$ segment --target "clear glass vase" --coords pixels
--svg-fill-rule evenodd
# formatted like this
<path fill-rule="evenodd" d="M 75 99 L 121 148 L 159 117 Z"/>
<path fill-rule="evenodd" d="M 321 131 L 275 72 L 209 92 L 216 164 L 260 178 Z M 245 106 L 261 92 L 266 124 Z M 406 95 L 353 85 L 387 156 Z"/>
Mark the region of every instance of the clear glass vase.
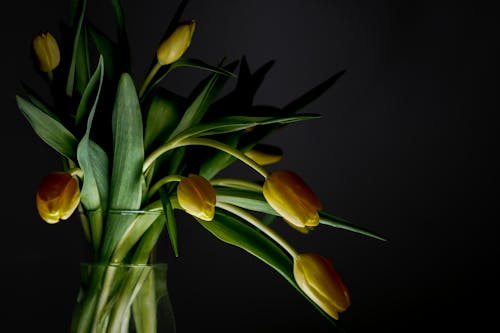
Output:
<path fill-rule="evenodd" d="M 71 332 L 86 333 L 124 333 L 129 332 L 152 333 L 160 332 L 165 333 L 175 333 L 175 320 L 167 286 L 167 265 L 163 263 L 149 265 L 134 265 L 126 264 L 112 265 L 89 263 L 81 263 L 81 281 L 80 290 L 72 319 Z"/>

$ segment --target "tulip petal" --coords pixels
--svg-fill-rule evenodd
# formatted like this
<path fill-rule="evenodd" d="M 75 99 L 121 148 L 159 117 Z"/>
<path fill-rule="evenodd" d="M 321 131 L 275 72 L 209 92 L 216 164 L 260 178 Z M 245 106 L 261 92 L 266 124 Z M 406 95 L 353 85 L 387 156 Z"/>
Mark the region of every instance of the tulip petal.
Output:
<path fill-rule="evenodd" d="M 180 182 L 177 188 L 177 193 L 179 204 L 187 213 L 206 221 L 211 221 L 214 216 L 215 210 L 216 194 L 214 189 L 210 183 L 204 178 L 197 175 L 191 174 L 187 177 L 183 177 Z"/>
<path fill-rule="evenodd" d="M 290 223 L 300 228 L 317 226 L 319 223 L 318 209 L 322 208 L 319 200 L 312 191 L 298 175 L 290 171 L 284 170 L 280 170 L 269 175 L 266 180 L 263 187 L 263 192 L 264 196 L 272 208 L 276 210 L 282 217 Z"/>
<path fill-rule="evenodd" d="M 350 305 L 350 297 L 346 286 L 330 261 L 318 254 L 310 253 L 305 254 L 301 254 L 295 258 L 294 267 L 294 276 L 297 283 L 304 292 L 312 299 L 326 312 L 334 318 L 338 320 L 338 313 L 346 310 Z"/>
<path fill-rule="evenodd" d="M 42 179 L 36 197 L 36 203 L 39 214 L 46 223 L 56 223 L 60 220 L 68 219 L 76 209 L 80 201 L 80 191 L 77 179 L 65 172 L 53 172 Z"/>

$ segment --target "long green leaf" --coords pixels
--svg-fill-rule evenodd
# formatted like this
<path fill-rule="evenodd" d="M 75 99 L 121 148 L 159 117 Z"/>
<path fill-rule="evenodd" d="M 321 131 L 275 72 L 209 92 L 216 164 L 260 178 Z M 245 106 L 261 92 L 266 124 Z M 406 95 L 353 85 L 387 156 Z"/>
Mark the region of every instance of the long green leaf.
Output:
<path fill-rule="evenodd" d="M 166 225 L 167 231 L 175 257 L 179 256 L 178 246 L 177 225 L 173 208 L 170 199 L 168 195 L 164 189 L 160 189 L 160 196 L 165 214 L 166 218 Z"/>
<path fill-rule="evenodd" d="M 85 115 L 89 112 L 89 108 L 90 98 L 97 86 L 98 88 L 98 95 L 99 95 L 101 88 L 103 80 L 104 64 L 102 54 L 99 58 L 99 61 L 96 70 L 90 79 L 83 93 L 78 106 L 75 118 L 75 124 L 78 125 Z M 95 113 L 96 104 L 98 97 L 97 95 L 93 104 L 92 109 Z M 89 128 L 87 124 L 87 133 Z M 92 117 L 88 116 L 93 119 L 93 114 Z"/>
<path fill-rule="evenodd" d="M 216 187 L 217 200 L 226 203 L 234 205 L 241 208 L 258 212 L 279 216 L 279 215 L 267 202 L 262 194 L 258 192 L 234 188 L 222 187 Z M 380 240 L 386 241 L 385 239 L 379 235 L 371 231 L 356 225 L 344 219 L 324 211 L 319 211 L 320 219 L 320 223 L 327 226 L 343 229 L 359 234 Z"/>
<path fill-rule="evenodd" d="M 187 109 L 176 128 L 172 133 L 169 138 L 173 138 L 178 134 L 192 126 L 198 124 L 207 110 L 210 105 L 217 95 L 227 77 L 222 77 L 221 79 L 221 74 L 217 73 L 214 73 L 209 81 Z"/>
<path fill-rule="evenodd" d="M 22 86 L 26 90 L 28 99 L 32 104 L 51 117 L 59 121 L 61 120 L 59 118 L 51 109 L 33 89 L 23 82 L 21 82 Z"/>
<path fill-rule="evenodd" d="M 153 223 L 158 219 L 164 219 L 165 217 L 161 210 L 156 212 L 147 212 L 136 214 L 119 214 L 113 213 L 108 215 L 108 222 L 112 222 L 115 225 L 125 226 L 122 231 L 121 229 L 120 237 L 117 242 L 116 246 L 113 250 L 111 261 L 114 262 L 122 262 L 129 253 L 132 248 L 138 243 L 141 238 Z M 144 253 L 140 254 L 137 254 L 136 259 L 144 259 L 143 255 Z M 150 249 L 145 248 L 144 251 L 150 254 Z M 158 235 L 150 235 L 155 237 Z M 152 245 L 150 243 L 144 245 Z"/>
<path fill-rule="evenodd" d="M 250 253 L 274 269 L 280 274 L 300 293 L 329 321 L 336 326 L 336 322 L 332 319 L 313 301 L 302 291 L 295 281 L 293 273 L 293 260 L 279 247 L 271 240 L 259 231 L 223 211 L 217 210 L 213 221 L 205 221 L 197 219 L 200 224 L 215 236 L 222 241 L 240 248 Z"/>
<path fill-rule="evenodd" d="M 135 87 L 131 77 L 128 73 L 123 73 L 119 81 L 112 116 L 113 148 L 113 156 L 109 205 L 111 210 L 136 210 L 140 208 L 142 196 L 142 187 L 143 183 L 142 168 L 144 160 L 142 118 L 139 102 Z M 107 260 L 124 232 L 129 227 L 130 219 L 109 219 L 105 233 L 103 247 L 103 259 Z"/>
<path fill-rule="evenodd" d="M 59 153 L 75 162 L 76 160 L 76 153 L 78 142 L 74 135 L 64 126 L 57 120 L 53 118 L 30 102 L 20 96 L 16 96 L 17 105 L 20 110 L 27 119 L 38 136 L 45 142 Z"/>
<path fill-rule="evenodd" d="M 165 90 L 159 90 L 157 94 L 153 97 L 146 116 L 146 121 L 144 135 L 144 139 L 145 151 L 149 151 L 150 148 L 162 143 L 168 138 L 179 121 L 180 117 L 180 110 L 183 105 L 182 102 L 173 96 L 169 96 Z"/>
<path fill-rule="evenodd" d="M 193 137 L 215 135 L 239 131 L 259 126 L 274 124 L 287 124 L 306 120 L 317 119 L 320 115 L 312 114 L 305 114 L 301 115 L 297 115 L 282 117 L 259 117 L 237 116 L 230 116 L 218 119 L 219 120 L 209 123 L 203 123 L 186 129 L 178 134 L 173 140 L 181 140 Z"/>
<path fill-rule="evenodd" d="M 267 202 L 262 194 L 258 192 L 240 189 L 223 187 L 216 187 L 217 200 L 226 203 L 245 209 L 264 213 L 271 214 L 278 216 L 279 215 Z"/>
<path fill-rule="evenodd" d="M 320 223 L 329 226 L 346 230 L 367 236 L 373 238 L 384 241 L 386 241 L 386 239 L 379 235 L 365 228 L 360 227 L 342 218 L 336 216 L 330 213 L 323 211 L 319 211 L 320 219 Z"/>
<path fill-rule="evenodd" d="M 170 71 L 176 68 L 181 67 L 187 67 L 205 70 L 208 71 L 236 78 L 235 74 L 221 67 L 213 66 L 206 63 L 198 59 L 188 58 L 182 58 L 177 61 L 171 64 Z"/>
<path fill-rule="evenodd" d="M 74 33 L 72 56 L 66 86 L 66 93 L 68 96 L 72 96 L 76 88 L 81 94 L 87 85 L 89 75 L 88 62 L 88 47 L 86 39 L 86 33 L 83 25 L 86 8 L 86 0 L 82 0 L 77 2 L 75 6 L 72 10 L 72 16 L 74 15 L 78 16 L 78 21 L 76 27 L 73 27 Z"/>
<path fill-rule="evenodd" d="M 252 227 L 228 214 L 221 210 L 217 209 L 214 219 L 208 222 L 198 219 L 198 222 L 215 236 L 225 242 L 241 248 L 260 259 L 273 268 L 292 284 L 294 284 L 293 273 L 293 263 L 291 259 L 284 250 L 283 250 L 271 240 Z"/>
<path fill-rule="evenodd" d="M 91 92 L 97 87 L 97 92 L 87 120 L 87 126 L 85 134 L 79 144 L 77 151 L 77 156 L 79 164 L 84 174 L 81 196 L 82 205 L 88 210 L 93 212 L 89 216 L 90 228 L 93 245 L 96 252 L 99 248 L 102 236 L 103 222 L 102 210 L 106 210 L 109 190 L 109 165 L 108 158 L 105 151 L 98 145 L 90 139 L 90 132 L 101 90 L 104 72 L 103 65 L 103 58 L 100 56 L 97 68 L 82 97 L 77 114 L 83 117 L 87 109 L 88 101 Z"/>
<path fill-rule="evenodd" d="M 140 208 L 142 167 L 144 160 L 142 117 L 139 102 L 134 84 L 131 77 L 128 73 L 123 73 L 118 86 L 112 117 L 113 144 L 114 146 L 113 165 L 111 183 L 110 209 L 136 209 Z"/>
<path fill-rule="evenodd" d="M 106 75 L 109 79 L 113 81 L 117 80 L 119 74 L 117 70 L 118 65 L 116 60 L 121 58 L 118 57 L 118 46 L 108 37 L 93 25 L 87 22 L 88 31 L 90 36 L 96 47 L 98 53 L 102 55 L 104 59 L 104 66 Z"/>
<path fill-rule="evenodd" d="M 199 175 L 207 179 L 211 179 L 219 173 L 223 169 L 233 163 L 236 159 L 231 155 L 219 150 L 215 150 L 212 154 L 202 160 L 199 171 Z M 227 134 L 225 139 L 220 141 L 231 147 L 236 148 L 238 144 L 240 136 L 236 134 L 232 133 L 228 135 Z"/>

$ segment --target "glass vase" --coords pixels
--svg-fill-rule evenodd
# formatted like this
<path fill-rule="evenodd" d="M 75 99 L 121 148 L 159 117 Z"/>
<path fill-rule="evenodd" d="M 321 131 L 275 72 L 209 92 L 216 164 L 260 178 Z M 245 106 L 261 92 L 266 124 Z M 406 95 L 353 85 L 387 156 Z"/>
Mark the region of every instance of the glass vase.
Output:
<path fill-rule="evenodd" d="M 140 265 L 124 264 L 112 265 L 89 263 L 81 263 L 81 281 L 79 293 L 71 324 L 71 332 L 86 333 L 124 333 L 129 332 L 152 333 L 160 332 L 165 333 L 175 333 L 175 320 L 167 286 L 167 265 L 163 263 Z"/>

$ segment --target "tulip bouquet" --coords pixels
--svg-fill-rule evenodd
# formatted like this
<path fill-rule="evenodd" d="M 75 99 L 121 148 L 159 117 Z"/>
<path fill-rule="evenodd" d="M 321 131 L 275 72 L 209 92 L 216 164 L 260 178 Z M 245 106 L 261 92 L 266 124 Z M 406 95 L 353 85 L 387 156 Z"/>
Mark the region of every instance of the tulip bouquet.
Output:
<path fill-rule="evenodd" d="M 252 74 L 244 57 L 239 61 L 211 65 L 197 59 L 185 57 L 196 28 L 195 20 L 181 21 L 186 1 L 182 2 L 152 55 L 152 63 L 142 81 L 132 73 L 124 11 L 119 0 L 111 0 L 118 34 L 115 41 L 86 18 L 86 0 L 71 0 L 69 24 L 64 27 L 60 44 L 49 31 L 36 35 L 32 44 L 38 71 L 50 87 L 50 99 L 41 97 L 25 83 L 24 95 L 16 95 L 18 107 L 38 136 L 62 156 L 61 169 L 50 173 L 42 179 L 35 199 L 40 217 L 49 224 L 66 220 L 78 210 L 92 256 L 90 263 L 104 267 L 87 271 L 72 321 L 71 332 L 125 332 L 132 324 L 137 332 L 156 332 L 157 313 L 150 306 L 158 297 L 147 277 L 129 270 L 117 271 L 113 267 L 136 265 L 146 267 L 154 263 L 154 249 L 162 233 L 166 232 L 176 257 L 178 253 L 175 211 L 184 212 L 220 240 L 248 251 L 276 271 L 334 324 L 350 304 L 348 289 L 330 261 L 317 253 L 299 253 L 271 227 L 276 216 L 299 232 L 308 233 L 321 225 L 345 229 L 379 239 L 378 235 L 323 210 L 320 201 L 300 176 L 290 170 L 267 171 L 266 166 L 281 159 L 281 149 L 261 142 L 267 135 L 292 123 L 319 118 L 317 114 L 299 113 L 305 106 L 331 87 L 343 75 L 342 70 L 283 107 L 254 105 L 253 98 L 272 62 L 267 63 Z M 172 72 L 186 67 L 196 68 L 207 73 L 207 77 L 194 86 L 190 96 L 182 96 L 163 87 L 162 80 Z M 221 172 L 235 162 L 255 170 L 256 180 L 221 177 Z M 222 97 L 218 94 L 228 80 L 236 80 L 235 88 Z"/>

